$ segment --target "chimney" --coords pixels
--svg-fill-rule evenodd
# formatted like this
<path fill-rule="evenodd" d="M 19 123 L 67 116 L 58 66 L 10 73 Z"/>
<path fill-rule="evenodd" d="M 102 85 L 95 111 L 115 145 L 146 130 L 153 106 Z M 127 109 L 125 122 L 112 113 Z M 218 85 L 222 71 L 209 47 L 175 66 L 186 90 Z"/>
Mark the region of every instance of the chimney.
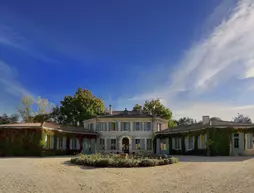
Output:
<path fill-rule="evenodd" d="M 109 114 L 112 115 L 112 105 L 109 105 Z"/>
<path fill-rule="evenodd" d="M 203 116 L 202 119 L 203 124 L 205 125 L 206 124 L 210 124 L 210 117 L 208 116 Z"/>

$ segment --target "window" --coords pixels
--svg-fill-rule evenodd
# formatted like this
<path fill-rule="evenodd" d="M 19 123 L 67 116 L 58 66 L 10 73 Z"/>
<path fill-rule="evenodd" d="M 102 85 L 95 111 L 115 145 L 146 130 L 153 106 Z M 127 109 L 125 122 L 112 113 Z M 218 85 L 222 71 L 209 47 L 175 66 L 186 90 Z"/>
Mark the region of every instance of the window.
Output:
<path fill-rule="evenodd" d="M 116 131 L 116 124 L 118 123 L 114 122 L 110 122 L 109 124 L 110 126 L 109 127 L 111 131 Z"/>
<path fill-rule="evenodd" d="M 116 150 L 116 139 L 111 139 L 111 150 Z"/>
<path fill-rule="evenodd" d="M 77 149 L 77 142 L 76 138 L 73 138 L 71 141 L 72 145 L 72 149 Z"/>
<path fill-rule="evenodd" d="M 135 130 L 137 131 L 141 130 L 141 123 L 139 122 L 135 122 Z"/>
<path fill-rule="evenodd" d="M 100 150 L 105 150 L 105 139 L 100 139 Z"/>
<path fill-rule="evenodd" d="M 151 131 L 152 126 L 151 128 L 151 122 L 147 122 L 146 125 L 146 126 L 145 130 L 150 131 Z"/>
<path fill-rule="evenodd" d="M 162 151 L 166 151 L 167 149 L 167 140 L 166 139 L 162 139 L 161 142 L 161 149 Z"/>
<path fill-rule="evenodd" d="M 234 136 L 234 148 L 239 148 L 239 133 L 235 133 Z"/>
<path fill-rule="evenodd" d="M 58 140 L 58 147 L 59 149 L 63 149 L 63 137 L 59 137 Z"/>
<path fill-rule="evenodd" d="M 187 139 L 187 145 L 188 147 L 185 148 L 191 150 L 194 149 L 194 140 L 192 136 L 188 136 Z"/>
<path fill-rule="evenodd" d="M 161 123 L 158 123 L 157 127 L 157 131 L 161 131 Z"/>
<path fill-rule="evenodd" d="M 203 148 L 205 148 L 205 136 L 204 135 L 200 135 L 200 146 L 201 150 Z"/>
<path fill-rule="evenodd" d="M 105 122 L 99 122 L 101 123 L 97 123 L 97 131 L 106 131 L 107 130 L 107 126 Z"/>
<path fill-rule="evenodd" d="M 46 144 L 47 142 L 46 146 L 48 150 L 49 149 L 51 148 L 52 140 L 51 136 L 49 135 L 47 135 L 46 138 Z"/>
<path fill-rule="evenodd" d="M 175 149 L 180 149 L 180 138 L 175 138 Z"/>
<path fill-rule="evenodd" d="M 147 139 L 147 150 L 152 150 L 152 139 Z"/>
<path fill-rule="evenodd" d="M 126 131 L 128 130 L 128 122 L 123 122 L 123 130 Z"/>
<path fill-rule="evenodd" d="M 136 149 L 141 149 L 140 144 L 140 139 L 136 139 L 135 142 Z"/>
<path fill-rule="evenodd" d="M 95 124 L 91 123 L 89 125 L 89 130 L 94 130 L 94 127 L 93 129 L 94 125 Z"/>

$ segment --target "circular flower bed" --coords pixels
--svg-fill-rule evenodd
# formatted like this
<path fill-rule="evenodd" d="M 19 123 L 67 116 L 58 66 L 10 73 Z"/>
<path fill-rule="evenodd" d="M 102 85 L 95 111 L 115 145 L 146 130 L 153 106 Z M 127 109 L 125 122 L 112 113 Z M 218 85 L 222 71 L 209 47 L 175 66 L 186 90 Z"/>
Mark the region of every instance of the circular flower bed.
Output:
<path fill-rule="evenodd" d="M 179 161 L 178 159 L 167 155 L 133 155 L 129 156 L 128 154 L 108 154 L 104 155 L 100 154 L 96 154 L 86 155 L 82 154 L 77 157 L 71 159 L 71 163 L 73 163 L 79 165 L 83 165 L 97 167 L 143 167 L 154 166 L 171 164 L 176 163 Z"/>

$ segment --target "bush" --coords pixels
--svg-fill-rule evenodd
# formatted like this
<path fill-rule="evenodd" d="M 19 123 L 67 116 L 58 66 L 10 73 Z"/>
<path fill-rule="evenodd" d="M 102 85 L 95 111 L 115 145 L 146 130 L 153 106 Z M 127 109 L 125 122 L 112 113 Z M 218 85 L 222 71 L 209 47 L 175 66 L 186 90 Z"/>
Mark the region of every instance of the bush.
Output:
<path fill-rule="evenodd" d="M 177 163 L 179 160 L 176 158 L 171 157 L 167 156 L 160 156 L 150 155 L 144 158 L 142 155 L 136 155 L 130 156 L 126 155 L 124 156 L 121 154 L 97 154 L 87 155 L 81 154 L 77 157 L 71 159 L 71 163 L 77 164 L 78 165 L 82 165 L 98 167 L 147 167 Z"/>

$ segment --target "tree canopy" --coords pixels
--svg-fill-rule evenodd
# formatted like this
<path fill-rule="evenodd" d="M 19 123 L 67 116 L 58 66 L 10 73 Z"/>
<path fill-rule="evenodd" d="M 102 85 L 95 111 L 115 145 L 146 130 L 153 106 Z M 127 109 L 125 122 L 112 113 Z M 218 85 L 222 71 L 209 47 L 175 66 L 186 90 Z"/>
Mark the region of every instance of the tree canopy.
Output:
<path fill-rule="evenodd" d="M 19 118 L 18 114 L 13 114 L 9 115 L 5 114 L 1 114 L 3 115 L 0 115 L 0 124 L 6 124 L 17 123 Z"/>
<path fill-rule="evenodd" d="M 162 104 L 161 103 L 159 99 L 154 99 L 150 101 L 149 100 L 145 101 L 142 111 L 143 113 L 155 116 L 159 116 L 160 117 L 168 120 L 169 122 L 169 127 L 173 127 L 176 126 L 175 120 L 174 122 L 172 119 L 172 114 L 171 110 L 167 108 Z M 133 108 L 133 110 L 140 110 L 140 109 L 142 106 L 138 104 L 136 104 Z"/>
<path fill-rule="evenodd" d="M 250 117 L 246 116 L 242 115 L 244 114 L 239 114 L 238 112 L 238 116 L 234 118 L 233 119 L 234 122 L 243 123 L 252 123 L 252 121 Z"/>
<path fill-rule="evenodd" d="M 136 112 L 140 112 L 142 110 L 142 106 L 138 104 L 137 104 L 133 107 L 132 111 Z"/>
<path fill-rule="evenodd" d="M 60 107 L 56 106 L 53 110 L 51 114 L 52 115 L 52 119 L 59 123 L 67 124 L 72 125 L 76 125 L 81 124 L 84 120 L 92 118 L 96 116 L 104 113 L 104 104 L 102 100 L 103 99 L 98 98 L 92 94 L 89 90 L 85 89 L 78 88 L 74 95 L 75 96 L 65 96 L 63 100 L 60 103 Z"/>
<path fill-rule="evenodd" d="M 178 125 L 190 125 L 194 123 L 194 119 L 187 117 L 184 117 L 180 118 L 177 122 Z"/>

